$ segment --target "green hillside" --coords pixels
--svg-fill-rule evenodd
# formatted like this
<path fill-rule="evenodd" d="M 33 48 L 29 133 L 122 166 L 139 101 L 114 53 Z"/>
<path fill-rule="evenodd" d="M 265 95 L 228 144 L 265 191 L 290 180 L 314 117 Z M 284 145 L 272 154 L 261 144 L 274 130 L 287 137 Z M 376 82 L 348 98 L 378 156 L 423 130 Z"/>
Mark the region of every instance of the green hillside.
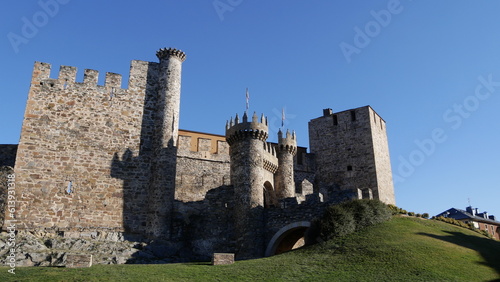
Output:
<path fill-rule="evenodd" d="M 114 265 L 104 266 L 98 265 L 88 269 L 42 268 L 18 268 L 15 275 L 7 274 L 7 267 L 0 268 L 0 281 L 165 281 L 247 281 L 276 280 L 299 281 L 472 281 L 493 281 L 500 278 L 500 242 L 491 240 L 469 230 L 433 220 L 425 220 L 418 218 L 396 217 L 391 220 L 340 239 L 330 241 L 269 258 L 237 262 L 233 265 L 221 266 L 212 266 L 207 263 L 174 264 L 166 265 Z"/>

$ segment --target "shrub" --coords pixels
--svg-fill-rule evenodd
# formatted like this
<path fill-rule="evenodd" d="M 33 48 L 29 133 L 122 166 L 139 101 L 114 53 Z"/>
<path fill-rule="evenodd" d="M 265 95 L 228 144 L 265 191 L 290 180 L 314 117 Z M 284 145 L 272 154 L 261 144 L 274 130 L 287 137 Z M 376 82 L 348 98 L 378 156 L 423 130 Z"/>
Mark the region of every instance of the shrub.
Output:
<path fill-rule="evenodd" d="M 480 233 L 485 236 L 491 239 L 493 238 L 491 234 L 485 230 L 480 230 Z"/>
<path fill-rule="evenodd" d="M 324 240 L 328 240 L 335 237 L 340 237 L 362 229 L 365 227 L 385 221 L 391 218 L 391 210 L 383 203 L 377 200 L 351 200 L 337 205 L 333 205 L 327 208 L 322 216 L 318 220 L 314 221 L 312 229 L 316 229 L 313 233 L 317 234 Z"/>
<path fill-rule="evenodd" d="M 419 213 L 416 213 L 415 216 L 417 217 L 421 217 L 423 216 Z"/>
<path fill-rule="evenodd" d="M 413 212 L 408 212 L 408 215 L 411 216 L 415 216 L 415 213 Z"/>
<path fill-rule="evenodd" d="M 391 215 L 396 215 L 400 213 L 401 213 L 401 209 L 394 205 L 390 204 L 387 205 L 387 206 L 391 212 L 393 214 Z"/>
<path fill-rule="evenodd" d="M 427 213 L 424 213 L 423 212 L 422 217 L 427 219 L 431 216 Z"/>
<path fill-rule="evenodd" d="M 342 207 L 333 205 L 327 208 L 324 214 L 321 218 L 319 222 L 319 234 L 323 240 L 328 240 L 334 237 L 340 237 L 351 233 L 356 230 L 356 226 L 353 214 L 348 211 Z"/>
<path fill-rule="evenodd" d="M 461 221 L 456 220 L 452 218 L 442 217 L 444 216 L 440 216 L 438 217 L 433 217 L 434 220 L 437 220 L 445 222 L 451 224 L 466 228 L 474 231 L 487 237 L 492 238 L 491 234 L 484 230 L 480 230 L 474 227 L 474 224 L 469 222 L 470 223 L 465 223 Z"/>
<path fill-rule="evenodd" d="M 407 214 L 407 211 L 394 205 L 390 204 L 387 205 L 387 206 L 392 213 L 392 215 L 403 214 Z"/>

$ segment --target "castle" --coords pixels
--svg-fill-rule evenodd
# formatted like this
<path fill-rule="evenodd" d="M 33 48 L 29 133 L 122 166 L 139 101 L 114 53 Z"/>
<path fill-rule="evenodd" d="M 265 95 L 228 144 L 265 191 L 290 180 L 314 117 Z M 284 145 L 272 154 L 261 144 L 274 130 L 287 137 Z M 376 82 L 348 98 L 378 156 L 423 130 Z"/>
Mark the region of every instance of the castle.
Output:
<path fill-rule="evenodd" d="M 313 218 L 321 214 L 326 206 L 351 198 L 375 198 L 389 204 L 395 203 L 385 121 L 369 106 L 333 113 L 331 109 L 324 109 L 322 115 L 309 122 L 310 153 L 297 145 L 295 132 L 278 132 L 278 143 L 268 143 L 268 121 L 264 115 L 243 113 L 230 118 L 225 127 L 226 136 L 183 130 L 178 128 L 181 91 L 181 67 L 187 55 L 179 50 L 170 48 L 157 51 L 158 62 L 132 61 L 127 89 L 121 89 L 121 75 L 107 72 L 104 85 L 97 85 L 98 71 L 85 69 L 83 82 L 75 82 L 76 67 L 61 66 L 58 77 L 51 78 L 51 64 L 35 62 L 25 113 L 19 145 L 0 145 L 0 165 L 14 166 L 16 194 L 15 218 L 17 230 L 41 230 L 65 237 L 87 237 L 118 232 L 126 238 L 156 239 L 166 242 L 165 256 L 174 253 L 190 258 L 205 259 L 215 252 L 231 252 L 241 259 L 272 255 L 304 245 L 304 236 Z"/>

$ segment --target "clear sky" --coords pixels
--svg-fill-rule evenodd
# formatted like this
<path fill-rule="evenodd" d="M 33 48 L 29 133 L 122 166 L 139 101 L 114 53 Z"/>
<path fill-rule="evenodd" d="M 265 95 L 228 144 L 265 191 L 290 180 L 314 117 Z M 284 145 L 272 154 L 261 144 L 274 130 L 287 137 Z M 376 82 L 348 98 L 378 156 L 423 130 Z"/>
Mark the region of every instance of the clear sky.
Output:
<path fill-rule="evenodd" d="M 469 198 L 472 205 L 500 217 L 500 151 L 498 147 L 500 143 L 500 22 L 498 17 L 500 1 L 429 0 L 323 1 L 208 0 L 204 1 L 101 1 L 51 0 L 29 1 L 5 0 L 0 11 L 0 55 L 0 144 L 16 144 L 18 141 L 34 60 L 53 64 L 52 77 L 56 77 L 60 65 L 76 66 L 78 70 L 77 81 L 82 81 L 84 69 L 99 69 L 102 84 L 105 72 L 123 73 L 125 88 L 131 60 L 157 61 L 155 51 L 162 47 L 173 47 L 184 50 L 188 56 L 183 68 L 180 128 L 224 135 L 225 120 L 245 110 L 245 87 L 250 91 L 250 111 L 267 114 L 271 123 L 270 141 L 275 141 L 283 106 L 286 112 L 286 127 L 297 131 L 299 145 L 308 146 L 307 121 L 322 115 L 324 107 L 339 111 L 370 105 L 387 121 L 387 125 L 397 204 L 406 210 L 434 215 L 452 207 L 466 208 Z"/>

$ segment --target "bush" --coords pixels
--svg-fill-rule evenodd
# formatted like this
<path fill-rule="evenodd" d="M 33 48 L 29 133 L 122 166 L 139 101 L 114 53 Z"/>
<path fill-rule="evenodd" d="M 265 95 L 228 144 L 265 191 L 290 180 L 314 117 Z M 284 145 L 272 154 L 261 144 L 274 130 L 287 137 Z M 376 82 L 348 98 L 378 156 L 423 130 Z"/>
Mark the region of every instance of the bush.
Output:
<path fill-rule="evenodd" d="M 422 217 L 427 219 L 431 216 L 427 213 L 424 213 L 423 212 Z"/>
<path fill-rule="evenodd" d="M 383 203 L 377 200 L 355 200 L 342 203 L 338 205 L 333 205 L 327 208 L 322 216 L 312 224 L 317 231 L 312 231 L 324 240 L 328 240 L 337 237 L 341 237 L 367 227 L 387 220 L 391 218 L 391 210 Z"/>
<path fill-rule="evenodd" d="M 391 215 L 396 215 L 401 213 L 401 209 L 394 205 L 390 204 L 387 205 L 387 206 L 391 212 L 393 214 Z"/>
<path fill-rule="evenodd" d="M 407 214 L 407 211 L 394 205 L 390 204 L 387 205 L 387 206 L 392 213 L 392 215 L 405 214 Z"/>
<path fill-rule="evenodd" d="M 487 237 L 492 238 L 491 234 L 484 230 L 480 230 L 474 227 L 473 223 L 465 223 L 461 221 L 456 220 L 452 218 L 442 217 L 444 216 L 440 216 L 438 217 L 433 217 L 434 220 L 437 220 L 445 222 L 451 224 L 466 228 L 474 231 Z"/>
<path fill-rule="evenodd" d="M 353 214 L 338 206 L 331 206 L 326 209 L 324 214 L 321 218 L 318 223 L 319 235 L 323 240 L 328 240 L 334 237 L 340 237 L 351 233 L 355 231 L 356 227 Z"/>
<path fill-rule="evenodd" d="M 485 236 L 491 239 L 493 238 L 491 234 L 485 230 L 480 230 L 480 233 Z"/>
<path fill-rule="evenodd" d="M 415 213 L 413 212 L 408 212 L 408 215 L 411 216 L 415 216 Z"/>

